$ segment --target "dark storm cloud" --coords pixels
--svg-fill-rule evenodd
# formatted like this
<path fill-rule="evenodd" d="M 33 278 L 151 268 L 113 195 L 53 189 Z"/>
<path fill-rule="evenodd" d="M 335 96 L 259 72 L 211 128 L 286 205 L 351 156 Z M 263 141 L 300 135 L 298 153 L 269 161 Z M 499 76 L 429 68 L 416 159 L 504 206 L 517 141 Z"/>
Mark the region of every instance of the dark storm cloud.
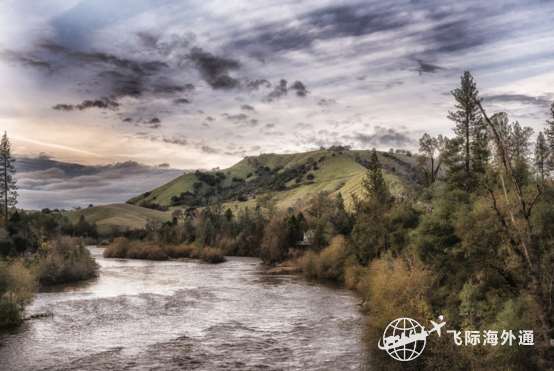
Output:
<path fill-rule="evenodd" d="M 175 52 L 183 52 L 197 39 L 193 33 L 188 33 L 183 35 L 173 34 L 170 36 L 168 41 L 161 41 L 161 36 L 145 31 L 137 32 L 137 36 L 140 44 L 147 50 L 155 52 L 165 57 L 166 57 Z"/>
<path fill-rule="evenodd" d="M 153 88 L 153 92 L 156 93 L 172 93 L 181 92 L 185 91 L 183 86 L 171 85 L 154 85 Z"/>
<path fill-rule="evenodd" d="M 418 72 L 420 75 L 424 73 L 435 73 L 441 70 L 445 70 L 445 68 L 425 62 L 421 60 L 417 60 L 419 66 L 412 70 Z"/>
<path fill-rule="evenodd" d="M 286 80 L 282 79 L 283 80 L 280 80 L 279 84 L 274 87 L 274 90 L 265 97 L 264 97 L 262 101 L 266 103 L 270 103 L 276 100 L 287 94 L 288 89 L 287 88 L 287 84 L 288 84 Z"/>
<path fill-rule="evenodd" d="M 161 139 L 161 141 L 166 143 L 173 144 L 180 146 L 185 146 L 188 144 L 187 140 L 173 137 L 174 138 L 165 138 Z"/>
<path fill-rule="evenodd" d="M 241 105 L 241 110 L 248 112 L 255 112 L 255 108 L 254 107 L 247 104 L 243 104 L 245 105 Z"/>
<path fill-rule="evenodd" d="M 214 89 L 231 89 L 239 86 L 240 82 L 236 79 L 229 76 L 229 72 L 240 68 L 240 64 L 238 61 L 231 59 L 219 57 L 207 52 L 203 51 L 203 49 L 198 47 L 193 47 L 187 57 L 190 62 L 196 67 L 205 81 Z"/>
<path fill-rule="evenodd" d="M 113 110 L 114 111 L 119 109 L 119 103 L 109 98 L 104 97 L 96 100 L 86 100 L 81 103 L 77 105 L 63 104 L 59 104 L 52 107 L 54 110 L 65 111 L 73 111 L 74 109 L 83 110 L 94 108 Z"/>
<path fill-rule="evenodd" d="M 67 111 L 73 111 L 73 110 L 75 106 L 74 105 L 64 104 L 58 104 L 52 107 L 54 110 Z"/>
<path fill-rule="evenodd" d="M 53 73 L 55 69 L 52 62 L 44 60 L 41 56 L 35 53 L 31 52 L 27 52 L 8 50 L 7 49 L 0 51 L 0 59 L 7 61 L 7 62 L 26 67 L 35 68 L 44 71 L 48 73 Z"/>
<path fill-rule="evenodd" d="M 146 126 L 153 129 L 157 129 L 161 127 L 161 122 L 159 118 L 155 117 L 150 120 L 151 121 L 146 122 Z"/>
<path fill-rule="evenodd" d="M 50 40 L 46 39 L 39 39 L 34 42 L 34 45 L 36 48 L 43 49 L 52 53 L 57 53 L 66 52 L 67 48 L 65 47 L 55 43 Z"/>
<path fill-rule="evenodd" d="M 258 90 L 260 87 L 269 88 L 271 87 L 271 83 L 268 81 L 264 79 L 261 79 L 257 80 L 249 81 L 246 86 L 248 90 Z"/>
<path fill-rule="evenodd" d="M 300 97 L 304 97 L 309 93 L 306 88 L 304 84 L 300 81 L 296 81 L 290 86 L 289 90 L 295 90 L 296 92 L 296 96 Z"/>
<path fill-rule="evenodd" d="M 513 103 L 528 104 L 535 105 L 543 107 L 549 107 L 552 103 L 552 99 L 546 96 L 542 96 L 536 97 L 531 96 L 522 94 L 499 94 L 501 95 L 484 96 L 484 101 L 488 103 L 506 104 Z"/>
<path fill-rule="evenodd" d="M 255 58 L 267 58 L 281 52 L 300 50 L 310 50 L 316 42 L 350 37 L 356 38 L 368 35 L 393 31 L 398 34 L 399 38 L 408 37 L 422 45 L 427 56 L 439 53 L 449 53 L 462 51 L 485 43 L 509 32 L 508 26 L 499 26 L 495 23 L 494 28 L 484 22 L 486 18 L 496 15 L 497 10 L 485 3 L 479 4 L 452 2 L 446 2 L 437 8 L 436 1 L 424 1 L 396 3 L 392 6 L 387 2 L 364 2 L 326 7 L 296 14 L 293 22 L 268 22 L 246 30 L 235 31 L 228 45 L 229 50 L 243 50 Z M 359 48 L 359 52 L 382 50 L 385 46 L 376 41 L 368 41 L 364 46 Z M 517 5 L 506 3 L 501 12 L 513 11 Z M 413 25 L 424 26 L 414 32 Z"/>

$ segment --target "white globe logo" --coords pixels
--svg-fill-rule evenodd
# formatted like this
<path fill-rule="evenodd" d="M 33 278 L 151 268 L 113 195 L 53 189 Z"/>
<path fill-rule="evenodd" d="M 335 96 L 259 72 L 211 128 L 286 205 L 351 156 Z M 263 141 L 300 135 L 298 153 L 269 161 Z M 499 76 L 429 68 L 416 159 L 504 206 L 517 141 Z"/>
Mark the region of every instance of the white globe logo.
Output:
<path fill-rule="evenodd" d="M 382 341 L 383 345 L 379 344 L 379 348 L 386 350 L 391 357 L 399 361 L 410 361 L 418 357 L 424 350 L 426 343 L 426 337 L 428 334 L 418 322 L 409 318 L 399 318 L 390 323 L 384 332 Z"/>

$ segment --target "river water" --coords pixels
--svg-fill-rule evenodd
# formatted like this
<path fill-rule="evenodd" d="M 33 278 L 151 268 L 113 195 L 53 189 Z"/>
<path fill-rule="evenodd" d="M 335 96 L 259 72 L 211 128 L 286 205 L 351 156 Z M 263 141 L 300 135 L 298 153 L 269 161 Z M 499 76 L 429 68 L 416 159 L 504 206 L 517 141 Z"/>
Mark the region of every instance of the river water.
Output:
<path fill-rule="evenodd" d="M 89 281 L 48 287 L 42 290 L 28 309 L 27 314 L 51 312 L 53 317 L 31 320 L 16 328 L 0 331 L 0 370 L 287 370 L 366 370 L 368 362 L 362 339 L 364 318 L 355 305 L 357 300 L 353 293 L 337 285 L 308 280 L 298 275 L 269 275 L 258 259 L 230 257 L 226 263 L 215 265 L 175 262 L 161 262 L 102 258 L 102 248 L 89 247 L 100 266 L 100 277 Z"/>

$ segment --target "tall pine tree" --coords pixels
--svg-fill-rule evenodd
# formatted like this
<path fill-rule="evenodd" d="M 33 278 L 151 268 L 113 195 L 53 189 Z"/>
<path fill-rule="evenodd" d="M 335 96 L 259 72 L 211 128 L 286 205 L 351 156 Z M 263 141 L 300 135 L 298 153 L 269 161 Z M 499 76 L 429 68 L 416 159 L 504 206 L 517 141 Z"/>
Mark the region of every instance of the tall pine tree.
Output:
<path fill-rule="evenodd" d="M 546 141 L 549 148 L 549 152 L 548 159 L 546 163 L 546 168 L 548 172 L 553 171 L 554 169 L 554 111 L 554 101 L 550 108 L 550 120 L 546 119 L 546 123 L 548 126 L 544 133 L 546 137 Z"/>
<path fill-rule="evenodd" d="M 15 159 L 11 155 L 11 145 L 6 133 L 5 131 L 0 143 L 0 197 L 4 207 L 3 207 L 6 223 L 8 219 L 8 210 L 10 206 L 15 206 L 17 203 L 17 198 L 18 194 L 17 191 L 16 180 L 12 178 L 12 174 L 17 173 L 14 165 Z"/>
<path fill-rule="evenodd" d="M 543 134 L 543 132 L 539 132 L 535 148 L 535 166 L 537 170 L 539 176 L 541 180 L 544 180 L 545 176 L 547 172 L 547 165 L 549 150 L 548 145 Z"/>
<path fill-rule="evenodd" d="M 389 190 L 382 173 L 381 166 L 376 151 L 373 151 L 366 176 L 362 181 L 362 186 L 364 190 L 366 196 L 368 200 L 373 203 L 382 203 L 387 201 L 390 196 Z"/>
<path fill-rule="evenodd" d="M 447 174 L 448 183 L 455 188 L 461 188 L 469 191 L 473 189 L 477 183 L 477 174 L 484 172 L 485 165 L 488 161 L 489 155 L 487 131 L 480 112 L 476 102 L 482 100 L 477 98 L 479 92 L 478 91 L 470 73 L 467 70 L 461 78 L 461 87 L 451 92 L 456 101 L 456 111 L 449 111 L 448 118 L 456 123 L 454 130 L 456 136 L 453 140 L 449 141 L 449 147 L 446 152 L 447 156 L 445 161 L 449 167 Z"/>

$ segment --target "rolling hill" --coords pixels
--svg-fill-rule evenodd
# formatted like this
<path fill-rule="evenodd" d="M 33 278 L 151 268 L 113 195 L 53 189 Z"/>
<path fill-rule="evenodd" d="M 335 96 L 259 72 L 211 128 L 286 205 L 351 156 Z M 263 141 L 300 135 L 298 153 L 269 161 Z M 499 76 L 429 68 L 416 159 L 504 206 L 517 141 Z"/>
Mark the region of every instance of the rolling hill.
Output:
<path fill-rule="evenodd" d="M 371 150 L 354 150 L 331 152 L 322 150 L 292 154 L 265 154 L 255 157 L 247 157 L 230 168 L 201 173 L 187 173 L 159 187 L 132 198 L 124 204 L 114 204 L 98 206 L 63 213 L 74 223 L 83 215 L 89 223 L 96 223 L 101 235 L 109 234 L 115 229 L 124 230 L 144 227 L 149 218 L 163 222 L 171 220 L 171 213 L 174 209 L 194 206 L 202 208 L 203 204 L 191 205 L 186 201 L 207 203 L 213 201 L 215 196 L 221 197 L 225 208 L 256 207 L 255 197 L 269 190 L 273 193 L 278 207 L 282 208 L 294 205 L 300 199 L 305 199 L 316 192 L 325 191 L 332 195 L 341 192 L 348 207 L 351 201 L 350 194 L 361 194 L 361 181 L 367 170 L 365 166 L 371 157 Z M 414 185 L 412 168 L 416 163 L 417 158 L 401 154 L 391 154 L 384 152 L 378 152 L 384 175 L 393 193 L 400 194 Z M 160 211 L 138 206 L 146 203 L 170 207 L 168 211 Z M 182 198 L 183 193 L 188 196 Z"/>
<path fill-rule="evenodd" d="M 105 235 L 111 233 L 117 227 L 121 232 L 127 229 L 144 228 L 148 219 L 153 219 L 162 222 L 171 220 L 171 213 L 148 209 L 129 204 L 124 204 L 115 204 L 96 206 L 78 210 L 62 213 L 73 223 L 77 222 L 81 215 L 84 215 L 86 220 L 90 223 L 96 223 L 100 234 Z"/>
<path fill-rule="evenodd" d="M 354 150 L 331 152 L 322 150 L 293 154 L 265 154 L 255 157 L 247 157 L 230 168 L 204 173 L 187 173 L 159 187 L 132 198 L 127 202 L 134 205 L 144 205 L 150 203 L 173 207 L 204 206 L 198 202 L 208 203 L 216 195 L 229 207 L 236 205 L 242 207 L 255 205 L 255 197 L 269 190 L 274 194 L 278 207 L 289 207 L 297 201 L 319 191 L 326 191 L 330 194 L 341 192 L 346 201 L 350 200 L 349 193 L 361 194 L 361 181 L 367 170 L 365 166 L 370 159 L 371 152 L 367 150 Z M 393 193 L 399 194 L 409 185 L 413 183 L 413 173 L 411 169 L 416 163 L 416 158 L 402 154 L 391 154 L 379 151 L 379 159 L 383 167 L 385 177 Z"/>

